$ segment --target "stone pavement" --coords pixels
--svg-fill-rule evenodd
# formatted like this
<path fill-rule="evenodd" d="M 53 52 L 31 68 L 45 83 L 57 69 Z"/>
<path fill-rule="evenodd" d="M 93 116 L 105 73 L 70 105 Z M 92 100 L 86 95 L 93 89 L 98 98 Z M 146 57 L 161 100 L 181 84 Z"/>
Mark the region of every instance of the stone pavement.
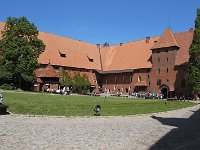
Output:
<path fill-rule="evenodd" d="M 0 149 L 5 150 L 11 149 L 16 150 L 63 150 L 63 149 L 70 150 L 95 150 L 107 150 L 105 149 L 114 150 L 134 150 L 134 149 L 138 150 L 149 149 L 152 147 L 156 147 L 155 145 L 169 133 L 174 129 L 176 129 L 179 127 L 166 124 L 156 118 L 181 118 L 186 119 L 192 116 L 200 107 L 200 105 L 193 106 L 195 107 L 160 113 L 156 113 L 151 116 L 153 114 L 144 115 L 113 117 L 105 117 L 101 116 L 91 117 L 69 117 L 37 116 L 37 117 L 25 115 L 4 115 L 0 116 Z"/>

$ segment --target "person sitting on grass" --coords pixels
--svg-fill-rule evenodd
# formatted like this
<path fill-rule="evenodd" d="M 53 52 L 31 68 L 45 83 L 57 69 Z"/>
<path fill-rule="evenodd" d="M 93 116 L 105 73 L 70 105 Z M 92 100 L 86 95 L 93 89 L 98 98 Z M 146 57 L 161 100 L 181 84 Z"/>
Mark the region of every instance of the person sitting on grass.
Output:
<path fill-rule="evenodd" d="M 96 115 L 101 115 L 99 114 L 101 110 L 101 106 L 100 105 L 96 105 L 94 108 L 94 110 L 96 113 Z"/>
<path fill-rule="evenodd" d="M 1 92 L 0 93 L 0 104 L 3 104 L 3 96 Z"/>

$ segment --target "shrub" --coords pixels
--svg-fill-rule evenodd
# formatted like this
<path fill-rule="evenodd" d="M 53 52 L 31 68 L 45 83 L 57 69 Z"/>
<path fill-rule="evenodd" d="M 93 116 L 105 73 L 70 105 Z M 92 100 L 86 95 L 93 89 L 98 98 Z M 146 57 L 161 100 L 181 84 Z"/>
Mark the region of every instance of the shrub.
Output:
<path fill-rule="evenodd" d="M 4 84 L 0 86 L 1 89 L 10 90 L 14 90 L 16 88 L 12 85 L 8 84 Z"/>

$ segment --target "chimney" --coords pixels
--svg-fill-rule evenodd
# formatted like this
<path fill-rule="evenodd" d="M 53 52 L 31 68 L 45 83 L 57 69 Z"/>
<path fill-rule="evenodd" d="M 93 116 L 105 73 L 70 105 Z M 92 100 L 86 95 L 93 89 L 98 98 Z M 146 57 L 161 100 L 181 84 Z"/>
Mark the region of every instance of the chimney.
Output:
<path fill-rule="evenodd" d="M 150 39 L 149 35 L 147 38 L 146 36 L 146 43 L 148 44 Z"/>
<path fill-rule="evenodd" d="M 105 42 L 103 46 L 105 47 L 109 47 L 109 43 L 107 42 Z"/>
<path fill-rule="evenodd" d="M 120 46 L 124 45 L 122 44 L 124 43 L 120 43 Z"/>
<path fill-rule="evenodd" d="M 194 28 L 190 28 L 189 31 L 192 32 L 194 31 Z"/>

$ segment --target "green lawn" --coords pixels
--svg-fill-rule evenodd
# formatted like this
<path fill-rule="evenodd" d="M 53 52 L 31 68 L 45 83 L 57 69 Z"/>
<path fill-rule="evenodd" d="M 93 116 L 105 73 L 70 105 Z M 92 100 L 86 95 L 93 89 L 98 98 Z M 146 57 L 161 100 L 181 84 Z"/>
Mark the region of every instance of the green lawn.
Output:
<path fill-rule="evenodd" d="M 101 115 L 106 116 L 119 116 L 128 115 L 143 114 L 156 112 L 160 112 L 177 109 L 187 107 L 194 106 L 194 103 L 186 102 L 170 102 L 168 100 L 166 105 L 165 102 L 167 101 L 157 100 L 134 99 L 130 98 L 131 99 L 123 98 L 111 97 L 103 98 L 105 97 L 82 96 L 75 96 L 59 95 L 55 95 L 39 93 L 32 93 L 26 92 L 24 93 L 8 91 L 3 91 L 4 99 L 4 103 L 9 106 L 9 111 L 15 114 L 45 115 L 66 116 L 93 116 L 94 114 L 93 108 L 96 104 L 100 104 L 102 108 Z"/>

